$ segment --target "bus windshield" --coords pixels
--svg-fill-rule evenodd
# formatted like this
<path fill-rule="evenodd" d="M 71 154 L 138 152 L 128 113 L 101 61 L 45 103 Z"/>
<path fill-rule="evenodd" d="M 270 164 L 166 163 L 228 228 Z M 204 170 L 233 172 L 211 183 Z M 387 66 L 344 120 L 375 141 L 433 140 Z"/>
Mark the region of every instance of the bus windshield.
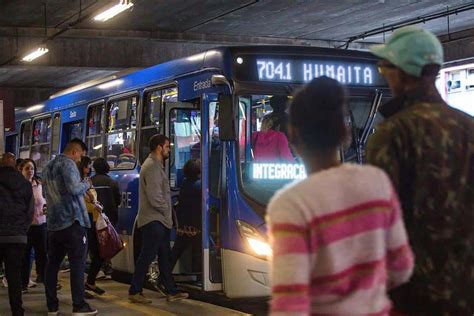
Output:
<path fill-rule="evenodd" d="M 266 205 L 277 190 L 289 183 L 306 177 L 306 173 L 302 162 L 290 146 L 288 138 L 287 125 L 289 118 L 286 110 L 290 97 L 283 95 L 260 95 L 239 95 L 239 150 L 241 177 L 241 184 L 246 195 L 262 205 Z M 342 157 L 345 162 L 357 161 L 356 144 L 356 139 L 361 133 L 367 120 L 370 110 L 372 101 L 371 97 L 353 97 L 348 100 L 348 110 L 346 121 L 352 140 L 342 150 Z M 376 115 L 374 126 L 382 119 L 381 115 Z"/>

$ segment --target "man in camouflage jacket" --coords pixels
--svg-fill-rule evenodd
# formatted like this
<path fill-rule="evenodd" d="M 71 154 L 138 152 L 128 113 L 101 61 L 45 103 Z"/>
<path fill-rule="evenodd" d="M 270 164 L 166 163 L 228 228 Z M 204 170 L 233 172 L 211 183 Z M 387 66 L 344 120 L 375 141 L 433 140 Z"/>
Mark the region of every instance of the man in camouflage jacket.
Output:
<path fill-rule="evenodd" d="M 411 26 L 402 28 L 393 33 L 387 44 L 373 47 L 371 52 L 382 58 L 378 68 L 386 79 L 394 95 L 393 99 L 380 109 L 385 121 L 378 126 L 369 140 L 366 153 L 367 161 L 384 169 L 390 176 L 401 199 L 405 221 L 411 245 L 416 257 L 416 266 L 411 282 L 390 293 L 396 309 L 409 315 L 474 315 L 474 123 L 472 117 L 448 106 L 442 99 L 435 87 L 436 76 L 443 61 L 442 45 L 433 34 L 418 27 Z"/>

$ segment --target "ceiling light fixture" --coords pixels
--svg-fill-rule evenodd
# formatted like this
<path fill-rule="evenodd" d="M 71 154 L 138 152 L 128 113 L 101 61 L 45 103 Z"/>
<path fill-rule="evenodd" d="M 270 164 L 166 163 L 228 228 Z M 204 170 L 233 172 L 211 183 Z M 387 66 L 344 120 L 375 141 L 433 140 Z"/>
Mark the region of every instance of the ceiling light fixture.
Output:
<path fill-rule="evenodd" d="M 29 62 L 30 62 L 39 57 L 45 54 L 49 51 L 48 48 L 44 47 L 39 47 L 34 51 L 33 51 L 26 55 L 22 58 L 22 61 Z"/>
<path fill-rule="evenodd" d="M 130 8 L 134 5 L 130 0 L 120 0 L 119 3 L 94 17 L 94 20 L 97 21 L 104 22 L 114 17 L 120 13 Z"/>

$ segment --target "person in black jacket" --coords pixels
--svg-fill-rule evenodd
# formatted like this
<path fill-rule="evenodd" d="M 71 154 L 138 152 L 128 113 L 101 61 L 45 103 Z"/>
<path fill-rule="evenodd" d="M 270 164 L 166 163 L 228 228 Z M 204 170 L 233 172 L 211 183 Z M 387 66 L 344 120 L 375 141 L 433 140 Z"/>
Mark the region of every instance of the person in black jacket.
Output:
<path fill-rule="evenodd" d="M 170 260 L 172 269 L 173 269 L 177 261 L 187 247 L 191 247 L 192 255 L 192 268 L 193 272 L 201 272 L 201 229 L 202 225 L 201 208 L 201 161 L 198 159 L 190 159 L 185 164 L 183 170 L 185 178 L 181 187 L 178 199 L 177 214 L 179 227 L 177 231 L 177 237 L 172 252 Z"/>
<path fill-rule="evenodd" d="M 24 315 L 24 310 L 22 306 L 21 287 L 21 265 L 17 263 L 21 261 L 25 250 L 27 239 L 27 232 L 32 221 L 33 211 L 32 185 L 15 169 L 15 158 L 13 154 L 8 153 L 3 155 L 2 160 L 2 166 L 0 168 L 0 260 L 5 262 L 5 271 L 8 282 L 9 299 L 11 311 L 13 316 Z"/>
<path fill-rule="evenodd" d="M 107 216 L 112 224 L 115 226 L 118 221 L 118 207 L 121 201 L 121 195 L 119 190 L 118 183 L 109 176 L 108 175 L 110 168 L 107 162 L 104 158 L 96 158 L 93 163 L 93 167 L 95 171 L 95 175 L 91 178 L 94 188 L 96 189 L 98 202 L 101 202 L 104 208 L 104 212 Z"/>

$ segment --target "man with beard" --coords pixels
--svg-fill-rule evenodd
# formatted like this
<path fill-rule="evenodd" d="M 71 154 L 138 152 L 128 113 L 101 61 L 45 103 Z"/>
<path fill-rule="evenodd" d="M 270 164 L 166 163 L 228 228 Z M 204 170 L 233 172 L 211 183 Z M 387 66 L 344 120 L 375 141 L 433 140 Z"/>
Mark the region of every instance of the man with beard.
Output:
<path fill-rule="evenodd" d="M 160 134 L 151 137 L 149 142 L 150 154 L 141 166 L 139 185 L 139 209 L 137 217 L 137 225 L 141 232 L 142 236 L 142 244 L 140 254 L 135 265 L 135 269 L 129 291 L 129 300 L 134 303 L 148 304 L 152 301 L 144 297 L 142 292 L 144 280 L 149 266 L 158 254 L 159 269 L 164 286 L 168 301 L 175 301 L 189 297 L 187 293 L 178 292 L 171 273 L 170 256 L 171 252 L 170 245 L 170 231 L 173 225 L 173 217 L 169 181 L 164 166 L 165 159 L 168 159 L 170 151 L 170 143 L 169 138 Z"/>

